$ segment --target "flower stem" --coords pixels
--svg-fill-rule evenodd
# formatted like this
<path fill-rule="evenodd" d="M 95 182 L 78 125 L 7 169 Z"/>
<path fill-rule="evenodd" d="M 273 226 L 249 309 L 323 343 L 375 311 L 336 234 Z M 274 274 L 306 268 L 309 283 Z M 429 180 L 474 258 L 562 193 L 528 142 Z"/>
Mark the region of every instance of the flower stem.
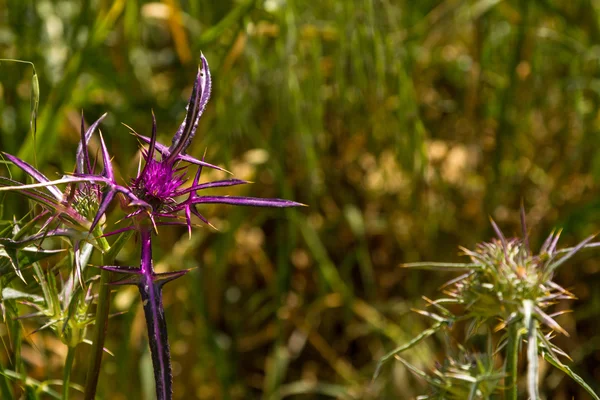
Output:
<path fill-rule="evenodd" d="M 517 323 L 514 322 L 509 325 L 508 338 L 506 364 L 506 376 L 505 380 L 506 394 L 505 400 L 517 400 L 518 390 L 517 384 L 518 380 L 518 358 L 519 352 L 520 332 Z"/>
<path fill-rule="evenodd" d="M 71 372 L 74 360 L 75 352 L 75 347 L 69 346 L 67 355 L 65 363 L 63 378 L 63 387 L 62 400 L 68 400 L 69 396 L 69 388 L 70 384 Z"/>
<path fill-rule="evenodd" d="M 92 347 L 92 351 L 89 361 L 84 396 L 84 400 L 94 400 L 96 393 L 103 351 L 110 305 L 110 281 L 111 275 L 110 271 L 102 270 L 100 277 L 100 283 L 95 322 Z M 102 257 L 102 265 L 112 265 L 116 256 L 123 246 L 132 235 L 133 231 L 123 232 L 111 247 L 107 240 L 103 237 L 100 228 L 96 228 L 93 233 L 97 238 L 97 242 L 103 252 Z"/>
<path fill-rule="evenodd" d="M 162 283 L 159 281 L 155 281 L 156 276 L 153 267 L 151 240 L 152 230 L 148 228 L 141 230 L 141 279 L 138 286 L 141 296 L 147 326 L 149 343 L 151 352 L 156 388 L 157 400 L 170 400 L 172 397 L 172 374 L 169 345 L 167 335 L 167 330 L 162 301 Z"/>

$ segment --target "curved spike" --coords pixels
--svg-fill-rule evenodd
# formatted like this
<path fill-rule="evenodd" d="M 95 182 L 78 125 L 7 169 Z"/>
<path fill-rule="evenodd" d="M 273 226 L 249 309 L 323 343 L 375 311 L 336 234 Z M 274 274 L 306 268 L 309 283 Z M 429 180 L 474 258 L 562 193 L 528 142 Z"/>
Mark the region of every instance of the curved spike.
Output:
<path fill-rule="evenodd" d="M 186 274 L 192 270 L 190 269 L 183 269 L 185 270 L 172 271 L 163 273 L 155 274 L 153 276 L 153 282 L 157 284 L 160 288 L 161 287 L 165 284 L 174 280 Z"/>
<path fill-rule="evenodd" d="M 197 159 L 185 154 L 180 154 L 175 157 L 175 161 L 182 161 L 201 166 L 206 166 L 206 167 L 224 172 L 233 176 L 232 172 L 231 172 L 223 168 Z M 165 159 L 169 155 L 169 147 L 165 146 L 156 141 L 155 148 Z M 150 138 L 136 133 L 132 130 L 132 134 L 133 134 L 144 143 L 150 143 Z"/>
<path fill-rule="evenodd" d="M 103 136 L 101 132 L 99 132 L 100 138 L 101 147 L 102 155 L 104 166 L 103 176 L 108 179 L 112 182 L 114 182 L 114 175 L 110 158 Z"/>
<path fill-rule="evenodd" d="M 194 204 L 192 207 L 191 205 L 191 212 L 203 222 L 212 228 L 216 230 L 218 230 L 215 226 L 208 221 L 203 215 L 198 212 Z"/>
<path fill-rule="evenodd" d="M 89 153 L 88 153 L 86 137 L 85 132 L 84 113 L 82 108 L 81 113 L 80 138 L 80 143 L 79 143 L 76 155 L 79 155 L 79 151 L 80 147 L 83 159 L 81 163 L 83 170 L 79 172 L 80 163 L 78 158 L 76 156 L 76 171 L 80 173 L 90 173 L 91 167 L 89 160 Z M 87 170 L 84 169 L 87 165 Z"/>
<path fill-rule="evenodd" d="M 531 251 L 529 241 L 527 226 L 526 221 L 526 215 L 524 203 L 523 199 L 521 199 L 520 210 L 520 216 L 522 232 L 525 248 L 528 254 L 531 254 Z"/>
<path fill-rule="evenodd" d="M 99 266 L 98 268 L 108 271 L 126 274 L 140 275 L 142 273 L 141 272 L 140 268 L 127 266 Z"/>
<path fill-rule="evenodd" d="M 16 157 L 4 152 L 0 152 L 14 164 L 32 177 L 37 181 L 47 188 L 57 200 L 62 201 L 63 197 L 62 192 L 55 186 L 51 184 L 47 185 L 45 183 L 51 183 L 49 179 L 34 167 L 28 163 Z"/>
<path fill-rule="evenodd" d="M 89 157 L 88 146 L 91 137 L 99 125 L 107 115 L 107 113 L 105 113 L 96 120 L 88 129 L 84 135 L 84 124 L 83 113 L 82 111 L 81 132 L 81 140 L 78 146 L 76 153 L 76 172 L 81 174 L 83 173 L 91 173 L 92 169 L 91 162 Z M 85 170 L 87 167 L 87 172 Z"/>
<path fill-rule="evenodd" d="M 174 162 L 177 156 L 185 151 L 189 146 L 198 126 L 199 120 L 206 106 L 210 97 L 212 84 L 208 63 L 203 54 L 201 54 L 201 66 L 199 66 L 197 75 L 187 107 L 186 117 L 180 126 L 172 141 L 167 159 L 170 163 Z"/>
<path fill-rule="evenodd" d="M 236 196 L 200 196 L 193 199 L 189 204 L 217 204 L 217 203 L 242 206 L 267 207 L 275 207 L 277 208 L 290 207 L 307 206 L 304 204 L 284 199 L 264 198 L 260 198 Z"/>
<path fill-rule="evenodd" d="M 191 238 L 192 231 L 191 233 L 192 228 L 191 215 L 190 210 L 190 206 L 189 206 L 185 208 L 185 211 L 186 223 L 188 231 L 188 239 L 192 239 Z"/>
<path fill-rule="evenodd" d="M 143 176 L 144 176 L 151 160 L 153 160 L 155 150 L 156 146 L 157 126 L 155 115 L 152 109 L 152 121 L 153 119 L 152 128 L 152 134 L 151 134 L 149 146 L 146 157 L 146 162 L 143 169 L 141 173 L 138 174 L 138 181 Z"/>
<path fill-rule="evenodd" d="M 116 191 L 111 188 L 107 188 L 104 193 L 102 197 L 97 211 L 89 231 L 92 232 L 100 221 L 102 217 L 106 212 L 108 208 L 110 203 L 114 198 Z"/>
<path fill-rule="evenodd" d="M 211 188 L 232 186 L 245 184 L 252 183 L 249 181 L 237 179 L 227 179 L 225 180 L 221 180 L 210 182 L 205 183 L 197 185 L 193 185 L 183 190 L 176 192 L 174 196 L 185 195 L 183 194 L 194 192 L 198 190 L 206 189 Z"/>
<path fill-rule="evenodd" d="M 508 246 L 507 241 L 504 235 L 494 220 L 493 220 L 490 215 L 489 219 L 494 230 L 496 234 L 500 240 L 502 244 L 503 252 L 504 252 L 505 260 L 508 264 L 509 259 L 508 254 Z"/>

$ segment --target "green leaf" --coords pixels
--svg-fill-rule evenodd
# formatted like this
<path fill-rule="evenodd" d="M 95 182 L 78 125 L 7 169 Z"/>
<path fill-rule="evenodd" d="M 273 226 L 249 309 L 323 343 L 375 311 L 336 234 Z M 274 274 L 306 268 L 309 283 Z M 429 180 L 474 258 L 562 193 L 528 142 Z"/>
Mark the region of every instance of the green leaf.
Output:
<path fill-rule="evenodd" d="M 0 273 L 4 273 L 4 267 L 7 265 L 1 261 L 8 261 L 8 265 L 10 265 L 16 274 L 22 281 L 26 283 L 26 282 L 22 274 L 19 266 L 17 250 L 15 249 L 0 247 Z"/>
<path fill-rule="evenodd" d="M 28 398 L 38 398 L 37 393 L 41 392 L 46 394 L 55 399 L 61 399 L 60 394 L 53 390 L 49 388 L 46 382 L 40 382 L 34 379 L 11 370 L 4 369 L 0 374 L 8 378 L 14 379 L 24 383 L 28 389 L 27 393 Z"/>
<path fill-rule="evenodd" d="M 346 400 L 355 399 L 355 397 L 351 395 L 349 388 L 340 385 L 317 382 L 309 382 L 304 380 L 287 384 L 280 387 L 276 394 L 274 394 L 270 399 L 280 399 L 296 395 L 311 394 L 316 394 Z"/>
<path fill-rule="evenodd" d="M 414 346 L 435 333 L 440 330 L 445 323 L 440 321 L 435 324 L 430 328 L 423 331 L 409 342 L 403 345 L 398 347 L 390 352 L 380 359 L 375 369 L 372 380 L 375 380 L 379 374 L 381 369 L 383 365 L 398 354 Z"/>
<path fill-rule="evenodd" d="M 46 250 L 38 248 L 34 246 L 28 246 L 21 249 L 0 245 L 0 276 L 9 273 L 11 269 L 15 272 L 18 277 L 25 282 L 21 269 L 34 263 L 64 250 Z"/>
<path fill-rule="evenodd" d="M 31 95 L 31 106 L 30 110 L 31 114 L 31 121 L 30 121 L 33 134 L 35 136 L 37 129 L 37 119 L 39 104 L 40 93 L 38 76 L 36 72 L 34 66 L 34 70 L 32 78 Z"/>
<path fill-rule="evenodd" d="M 600 398 L 586 382 L 569 367 L 564 364 L 549 351 L 543 350 L 542 353 L 545 360 L 556 368 L 560 370 L 570 377 L 592 396 L 594 400 L 600 400 Z"/>
<path fill-rule="evenodd" d="M 434 262 L 417 262 L 413 263 L 401 264 L 401 268 L 408 268 L 428 270 L 445 271 L 462 271 L 466 269 L 479 269 L 483 266 L 481 264 L 471 263 L 456 263 Z"/>
<path fill-rule="evenodd" d="M 33 294 L 20 291 L 9 287 L 4 287 L 6 288 L 2 289 L 1 296 L 2 300 L 17 300 L 22 299 L 29 300 L 35 302 L 42 302 L 45 300 L 41 296 Z"/>

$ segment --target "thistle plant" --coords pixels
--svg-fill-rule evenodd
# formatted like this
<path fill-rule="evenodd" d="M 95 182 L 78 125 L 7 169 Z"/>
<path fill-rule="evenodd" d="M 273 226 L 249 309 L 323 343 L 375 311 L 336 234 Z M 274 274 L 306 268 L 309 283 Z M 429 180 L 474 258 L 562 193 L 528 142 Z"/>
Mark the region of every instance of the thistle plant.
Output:
<path fill-rule="evenodd" d="M 417 336 L 410 342 L 394 350 L 381 359 L 375 374 L 376 377 L 382 365 L 395 357 L 428 383 L 431 392 L 422 399 L 517 399 L 519 378 L 519 355 L 526 354 L 526 386 L 529 399 L 540 399 L 539 381 L 540 357 L 572 378 L 596 399 L 600 399 L 586 382 L 561 360 L 570 356 L 551 341 L 556 334 L 570 335 L 554 318 L 566 311 L 552 313 L 551 308 L 560 301 L 575 299 L 573 294 L 553 281 L 554 272 L 584 247 L 597 247 L 598 243 L 591 243 L 594 236 L 590 236 L 573 248 L 557 249 L 560 231 L 554 231 L 547 238 L 537 254 L 530 250 L 524 212 L 522 208 L 521 218 L 523 238 L 506 238 L 495 222 L 491 222 L 497 237 L 488 242 L 478 244 L 473 250 L 461 248 L 462 252 L 471 259 L 471 263 L 432 263 L 428 262 L 405 264 L 404 268 L 444 271 L 459 271 L 463 274 L 442 285 L 445 297 L 435 300 L 425 299 L 432 310 L 415 310 L 434 321 L 434 325 Z M 400 357 L 400 353 L 412 347 L 438 332 L 448 335 L 448 331 L 459 323 L 466 324 L 465 344 L 447 350 L 453 354 L 431 374 L 423 372 Z M 487 334 L 485 348 L 474 353 L 466 347 L 482 332 Z M 498 370 L 494 365 L 503 365 Z"/>
<path fill-rule="evenodd" d="M 25 184 L 0 176 L 1 191 L 17 191 L 39 205 L 41 210 L 28 223 L 28 227 L 38 231 L 26 237 L 0 239 L 0 244 L 12 249 L 26 248 L 49 237 L 67 237 L 72 245 L 72 274 L 61 286 L 56 284 L 54 272 L 45 272 L 33 261 L 36 279 L 46 295 L 35 298 L 36 302 L 23 298 L 19 300 L 37 309 L 32 316 L 45 317 L 48 321 L 44 326 L 51 326 L 69 347 L 68 367 L 65 372 L 63 398 L 68 397 L 70 369 L 73 359 L 73 352 L 79 343 L 86 341 L 86 327 L 93 322 L 95 326 L 91 342 L 93 347 L 85 389 L 85 399 L 93 399 L 96 392 L 110 302 L 110 287 L 114 285 L 135 285 L 139 289 L 145 314 L 155 379 L 157 399 L 170 399 L 172 395 L 172 381 L 171 364 L 166 324 L 162 302 L 162 289 L 164 284 L 186 274 L 188 270 L 158 273 L 154 270 L 152 254 L 152 239 L 163 225 L 184 225 L 190 234 L 194 225 L 192 215 L 209 226 L 208 220 L 197 210 L 199 205 L 217 203 L 244 206 L 273 207 L 294 207 L 302 204 L 288 200 L 201 194 L 203 189 L 241 185 L 249 182 L 234 178 L 201 183 L 201 174 L 204 167 L 227 172 L 224 169 L 185 154 L 193 138 L 211 93 L 211 76 L 207 60 L 201 54 L 201 60 L 188 104 L 186 116 L 168 147 L 157 142 L 157 124 L 153 113 L 151 136 L 143 136 L 129 128 L 134 135 L 148 147 L 143 149 L 137 176 L 128 182 L 117 181 L 104 138 L 98 133 L 100 142 L 101 170 L 97 159 L 93 163 L 87 146 L 105 115 L 100 118 L 85 131 L 82 115 L 81 138 L 76 154 L 76 165 L 74 173 L 66 174 L 60 179 L 52 181 L 27 162 L 8 154 L 3 155 L 32 178 L 36 183 Z M 114 258 L 123 245 L 134 235 L 141 245 L 141 258 L 139 266 L 114 266 Z M 118 197 L 126 210 L 127 226 L 120 228 L 107 226 L 105 216 L 109 207 Z M 102 260 L 96 271 L 100 271 L 97 297 L 92 293 L 92 283 L 99 277 L 86 265 L 94 248 L 101 250 Z M 19 264 L 14 262 L 13 273 L 25 281 Z M 110 278 L 113 271 L 124 276 L 114 281 Z M 98 305 L 93 313 L 90 306 L 95 296 Z M 119 235 L 111 244 L 108 239 L 115 235 Z M 37 248 L 42 256 L 45 252 Z"/>

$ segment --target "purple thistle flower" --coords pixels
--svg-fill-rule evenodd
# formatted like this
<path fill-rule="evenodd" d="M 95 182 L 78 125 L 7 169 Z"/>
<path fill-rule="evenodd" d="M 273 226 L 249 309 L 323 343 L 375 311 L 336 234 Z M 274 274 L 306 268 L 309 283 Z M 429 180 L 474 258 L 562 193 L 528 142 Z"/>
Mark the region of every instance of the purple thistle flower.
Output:
<path fill-rule="evenodd" d="M 90 140 L 97 127 L 107 114 L 103 115 L 84 131 L 84 121 L 82 113 L 81 130 L 81 140 L 77 148 L 75 172 L 73 176 L 65 176 L 61 179 L 52 181 L 35 168 L 26 162 L 12 155 L 2 152 L 6 158 L 38 182 L 29 186 L 4 177 L 0 177 L 0 185 L 4 186 L 0 190 L 16 190 L 40 204 L 44 209 L 43 213 L 49 215 L 52 220 L 56 219 L 81 231 L 92 231 L 104 215 L 109 204 L 116 192 L 121 192 L 130 198 L 135 205 L 144 205 L 130 191 L 115 182 L 111 164 L 102 135 L 100 137 L 104 167 L 103 172 L 99 174 L 94 173 L 95 163 L 92 165 L 87 148 Z M 64 192 L 59 188 L 59 184 L 68 184 Z M 45 188 L 49 193 L 43 192 L 37 188 Z M 108 186 L 108 190 L 102 186 Z"/>
<path fill-rule="evenodd" d="M 185 154 L 196 132 L 199 121 L 211 94 L 211 87 L 210 71 L 205 57 L 201 54 L 201 62 L 187 107 L 186 117 L 174 136 L 170 147 L 164 146 L 156 141 L 156 121 L 153 114 L 152 134 L 149 138 L 140 135 L 130 128 L 132 132 L 142 141 L 148 144 L 148 149 L 143 151 L 144 167 L 132 181 L 128 189 L 146 207 L 132 212 L 128 217 L 132 217 L 146 212 L 154 225 L 173 224 L 173 222 L 164 222 L 165 218 L 176 218 L 179 211 L 184 211 L 186 219 L 185 225 L 191 233 L 191 214 L 196 215 L 199 219 L 208 224 L 207 220 L 196 210 L 196 205 L 204 203 L 217 203 L 246 206 L 273 207 L 288 207 L 301 206 L 302 204 L 288 200 L 230 196 L 202 196 L 197 193 L 204 189 L 245 184 L 250 182 L 238 179 L 228 179 L 205 183 L 199 183 L 202 166 L 223 171 L 224 169 L 208 163 Z M 190 165 L 198 165 L 191 187 L 183 187 L 187 182 L 187 171 Z M 179 201 L 178 198 L 188 194 L 187 199 Z M 160 161 L 155 159 L 155 153 L 159 153 Z"/>
<path fill-rule="evenodd" d="M 303 204 L 287 200 L 232 196 L 202 196 L 198 192 L 204 189 L 239 185 L 249 183 L 239 179 L 227 179 L 204 183 L 200 183 L 202 168 L 206 167 L 224 171 L 223 169 L 201 160 L 196 159 L 184 154 L 195 134 L 201 116 L 209 99 L 211 90 L 210 72 L 206 59 L 201 54 L 201 62 L 187 107 L 186 116 L 173 138 L 171 146 L 167 148 L 156 141 L 156 121 L 153 113 L 152 133 L 149 138 L 140 135 L 130 128 L 132 132 L 142 141 L 148 144 L 148 149 L 142 151 L 145 163 L 143 167 L 127 188 L 113 186 L 114 190 L 131 193 L 132 197 L 141 207 L 126 216 L 135 220 L 131 229 L 139 230 L 141 243 L 141 257 L 140 268 L 113 266 L 104 266 L 103 269 L 128 274 L 126 278 L 114 283 L 119 285 L 132 284 L 138 287 L 141 295 L 146 319 L 155 377 L 157 398 L 161 400 L 172 398 L 172 378 L 170 356 L 166 325 L 162 303 L 162 288 L 164 284 L 185 274 L 187 270 L 156 274 L 153 268 L 151 240 L 153 230 L 144 220 L 144 213 L 148 216 L 153 226 L 162 225 L 186 225 L 190 234 L 192 226 L 191 215 L 195 215 L 202 221 L 210 225 L 207 219 L 198 212 L 196 205 L 206 203 L 218 203 L 247 206 L 272 207 L 295 207 Z M 190 187 L 183 187 L 187 182 L 187 171 L 190 165 L 198 165 Z M 185 213 L 186 223 L 172 220 L 181 210 Z M 155 159 L 155 152 L 159 153 L 160 160 Z"/>
<path fill-rule="evenodd" d="M 249 182 L 238 179 L 225 179 L 200 184 L 201 171 L 205 167 L 227 172 L 222 168 L 184 154 L 196 132 L 200 118 L 210 97 L 211 89 L 210 71 L 206 59 L 201 54 L 201 62 L 187 107 L 186 117 L 175 134 L 169 147 L 156 142 L 157 128 L 154 113 L 151 137 L 142 136 L 129 128 L 149 148 L 142 150 L 145 165 L 128 185 L 121 185 L 116 181 L 110 157 L 103 137 L 99 134 L 103 168 L 101 173 L 96 173 L 89 156 L 88 145 L 92 135 L 106 114 L 101 117 L 85 131 L 82 119 L 81 140 L 77 150 L 75 174 L 52 182 L 31 165 L 13 156 L 5 154 L 8 159 L 31 176 L 38 183 L 27 185 L 0 176 L 0 190 L 16 190 L 42 205 L 44 210 L 40 218 L 47 217 L 43 225 L 44 235 L 68 235 L 73 230 L 84 234 L 75 235 L 73 242 L 77 268 L 81 241 L 88 238 L 88 232 L 95 231 L 115 197 L 119 193 L 129 201 L 127 205 L 135 209 L 125 217 L 133 221 L 132 225 L 102 235 L 106 236 L 130 230 L 139 231 L 141 243 L 141 256 L 140 267 L 102 266 L 103 270 L 124 273 L 129 276 L 113 283 L 119 285 L 132 284 L 138 286 L 143 302 L 155 375 L 157 396 L 159 400 L 172 399 L 172 378 L 168 340 L 162 300 L 162 288 L 165 283 L 186 274 L 188 270 L 177 271 L 157 274 L 153 268 L 151 239 L 153 230 L 162 225 L 185 225 L 191 235 L 191 214 L 210 225 L 208 221 L 197 209 L 197 205 L 217 203 L 244 206 L 273 207 L 292 207 L 304 205 L 290 200 L 233 196 L 205 196 L 198 193 L 203 189 L 241 185 Z M 193 165 L 198 166 L 190 187 L 186 187 L 188 168 Z M 49 228 L 54 221 L 76 229 Z M 185 217 L 185 223 L 176 219 L 182 210 Z M 58 188 L 58 184 L 69 184 L 64 192 Z M 155 159 L 155 152 L 160 156 L 160 160 Z"/>

